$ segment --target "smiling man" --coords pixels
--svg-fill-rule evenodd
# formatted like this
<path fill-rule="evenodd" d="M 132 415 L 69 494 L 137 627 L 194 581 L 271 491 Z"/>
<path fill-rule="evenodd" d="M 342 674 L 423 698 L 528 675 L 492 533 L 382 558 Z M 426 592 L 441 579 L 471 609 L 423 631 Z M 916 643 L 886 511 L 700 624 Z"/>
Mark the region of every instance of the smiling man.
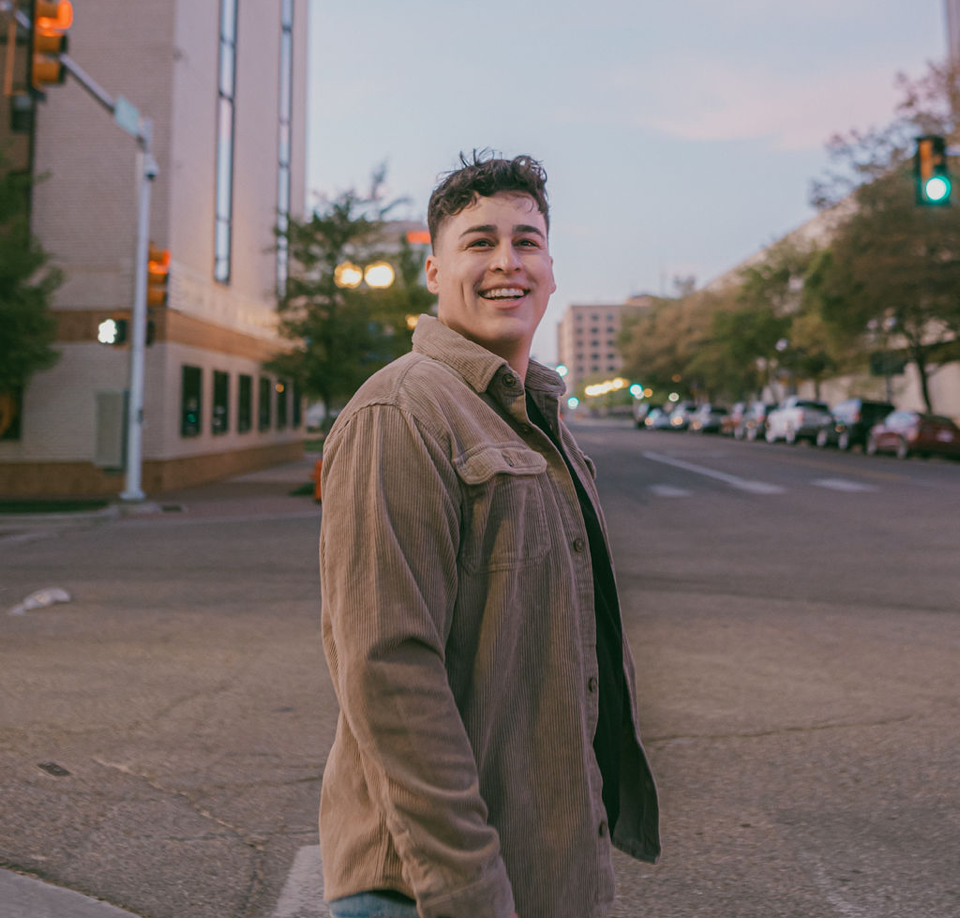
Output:
<path fill-rule="evenodd" d="M 563 383 L 554 372 L 530 359 L 531 341 L 555 287 L 548 241 L 549 220 L 543 169 L 528 156 L 506 160 L 476 154 L 443 179 L 431 197 L 428 218 L 434 248 L 426 263 L 427 287 L 438 296 L 437 318 L 421 316 L 410 353 L 371 377 L 341 413 L 325 444 L 320 558 L 324 647 L 341 709 L 337 732 L 324 772 L 320 820 L 325 887 L 333 918 L 594 918 L 610 909 L 614 895 L 611 844 L 644 861 L 659 855 L 657 792 L 639 740 L 633 662 L 623 637 L 618 597 L 592 466 L 558 416 Z"/>

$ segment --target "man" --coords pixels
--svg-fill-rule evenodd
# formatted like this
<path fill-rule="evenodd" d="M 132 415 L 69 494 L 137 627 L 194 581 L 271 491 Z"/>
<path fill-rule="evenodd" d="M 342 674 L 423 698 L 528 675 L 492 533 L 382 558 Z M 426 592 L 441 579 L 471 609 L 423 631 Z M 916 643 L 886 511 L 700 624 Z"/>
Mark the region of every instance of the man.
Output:
<path fill-rule="evenodd" d="M 438 297 L 438 317 L 421 316 L 410 352 L 369 379 L 340 415 L 325 444 L 320 552 L 323 641 L 342 714 L 324 773 L 320 820 L 325 887 L 334 918 L 511 918 L 587 918 L 606 912 L 614 900 L 611 843 L 642 860 L 655 861 L 660 851 L 655 787 L 637 734 L 633 664 L 621 632 L 620 613 L 591 464 L 558 417 L 561 378 L 529 358 L 532 339 L 555 286 L 549 249 L 545 173 L 528 156 L 507 160 L 474 155 L 434 189 L 427 216 L 434 250 L 425 263 L 428 288 Z"/>

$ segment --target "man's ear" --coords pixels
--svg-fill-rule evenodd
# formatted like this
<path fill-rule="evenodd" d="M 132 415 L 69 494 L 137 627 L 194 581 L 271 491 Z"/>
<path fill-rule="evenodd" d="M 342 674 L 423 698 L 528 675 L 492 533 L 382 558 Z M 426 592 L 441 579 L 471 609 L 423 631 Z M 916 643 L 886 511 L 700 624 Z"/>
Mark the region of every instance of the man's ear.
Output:
<path fill-rule="evenodd" d="M 427 288 L 432 294 L 439 295 L 439 264 L 435 254 L 431 253 L 427 258 L 425 262 L 425 272 Z"/>

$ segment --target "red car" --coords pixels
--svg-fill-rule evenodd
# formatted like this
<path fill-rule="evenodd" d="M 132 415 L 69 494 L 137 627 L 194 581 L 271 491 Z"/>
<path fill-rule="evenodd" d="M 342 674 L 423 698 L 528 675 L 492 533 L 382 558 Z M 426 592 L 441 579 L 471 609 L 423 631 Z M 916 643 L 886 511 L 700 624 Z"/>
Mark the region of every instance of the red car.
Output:
<path fill-rule="evenodd" d="M 891 452 L 904 459 L 914 454 L 926 457 L 935 454 L 960 458 L 960 428 L 950 419 L 942 416 L 902 410 L 897 410 L 888 415 L 882 422 L 871 428 L 866 441 L 866 452 L 871 455 L 881 452 Z"/>

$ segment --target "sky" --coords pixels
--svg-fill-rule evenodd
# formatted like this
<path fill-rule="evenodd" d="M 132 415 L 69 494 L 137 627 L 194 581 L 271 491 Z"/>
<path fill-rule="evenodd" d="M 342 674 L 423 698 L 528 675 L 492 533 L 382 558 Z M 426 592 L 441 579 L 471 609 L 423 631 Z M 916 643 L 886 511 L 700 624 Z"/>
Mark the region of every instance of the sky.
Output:
<path fill-rule="evenodd" d="M 672 294 L 674 277 L 694 275 L 701 286 L 812 217 L 810 184 L 827 166 L 825 143 L 833 133 L 887 124 L 894 116 L 897 72 L 917 77 L 946 54 L 943 0 L 515 0 L 310 0 L 307 167 L 308 207 L 347 188 L 366 189 L 376 166 L 387 165 L 387 195 L 411 200 L 396 216 L 424 220 L 427 200 L 440 174 L 455 167 L 459 151 L 489 147 L 511 157 L 524 152 L 542 161 L 548 174 L 552 251 L 558 287 L 534 341 L 533 355 L 546 363 L 556 360 L 556 326 L 571 303 L 619 303 L 635 293 Z"/>

